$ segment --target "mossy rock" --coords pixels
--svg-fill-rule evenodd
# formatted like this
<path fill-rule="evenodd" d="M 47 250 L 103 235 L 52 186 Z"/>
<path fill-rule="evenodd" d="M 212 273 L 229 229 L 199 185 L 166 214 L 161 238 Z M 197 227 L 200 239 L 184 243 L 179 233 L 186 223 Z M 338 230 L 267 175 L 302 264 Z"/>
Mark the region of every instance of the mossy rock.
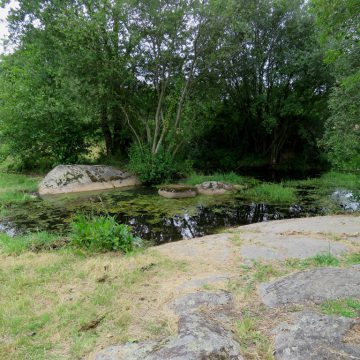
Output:
<path fill-rule="evenodd" d="M 179 184 L 175 184 L 173 185 L 168 185 L 160 186 L 158 192 L 159 195 L 168 198 L 191 198 L 196 196 L 197 194 L 197 190 L 195 187 L 184 185 Z"/>

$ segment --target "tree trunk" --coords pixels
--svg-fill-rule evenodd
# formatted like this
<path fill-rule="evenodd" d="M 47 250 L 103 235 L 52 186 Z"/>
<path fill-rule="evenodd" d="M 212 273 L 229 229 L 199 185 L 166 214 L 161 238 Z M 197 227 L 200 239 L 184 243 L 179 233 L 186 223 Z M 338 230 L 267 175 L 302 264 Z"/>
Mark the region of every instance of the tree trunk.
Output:
<path fill-rule="evenodd" d="M 106 148 L 106 152 L 107 156 L 111 156 L 113 150 L 112 141 L 112 136 L 108 121 L 108 114 L 107 107 L 106 105 L 102 105 L 100 117 L 101 128 L 103 133 Z"/>

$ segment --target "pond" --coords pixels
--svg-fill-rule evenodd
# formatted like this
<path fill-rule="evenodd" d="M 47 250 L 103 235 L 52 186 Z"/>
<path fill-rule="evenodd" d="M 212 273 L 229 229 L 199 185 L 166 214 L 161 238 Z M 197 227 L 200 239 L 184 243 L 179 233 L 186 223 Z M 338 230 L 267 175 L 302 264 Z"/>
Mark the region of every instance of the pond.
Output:
<path fill-rule="evenodd" d="M 319 195 L 316 188 L 303 186 L 296 189 L 299 200 L 297 204 L 287 205 L 272 205 L 244 200 L 240 192 L 215 196 L 199 196 L 189 199 L 168 199 L 160 197 L 157 193 L 156 189 L 143 187 L 121 189 L 104 192 L 81 193 L 47 197 L 12 207 L 9 212 L 9 216 L 0 225 L 0 229 L 11 234 L 32 231 L 53 231 L 65 233 L 74 214 L 81 213 L 97 215 L 108 214 L 115 217 L 119 223 L 129 224 L 133 229 L 134 233 L 144 239 L 157 244 L 215 233 L 226 227 L 243 225 L 263 221 L 321 215 L 338 210 L 345 210 L 355 211 L 360 209 L 358 199 L 352 198 L 352 194 L 343 190 L 338 190 L 326 197 L 325 204 L 323 197 Z"/>

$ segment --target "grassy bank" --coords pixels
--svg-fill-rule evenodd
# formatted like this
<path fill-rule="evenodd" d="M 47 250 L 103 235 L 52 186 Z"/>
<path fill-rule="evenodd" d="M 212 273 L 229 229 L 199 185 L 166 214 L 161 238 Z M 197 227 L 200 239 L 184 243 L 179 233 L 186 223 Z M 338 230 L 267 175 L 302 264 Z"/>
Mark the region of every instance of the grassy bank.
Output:
<path fill-rule="evenodd" d="M 18 174 L 12 174 L 0 173 L 0 209 L 5 206 L 12 203 L 19 203 L 28 201 L 32 198 L 30 194 L 37 191 L 37 189 L 40 178 L 34 177 Z"/>
<path fill-rule="evenodd" d="M 141 340 L 169 335 L 175 331 L 175 322 L 164 306 L 159 283 L 166 283 L 169 277 L 185 271 L 185 263 L 172 261 L 151 250 L 129 256 L 124 256 L 114 253 L 101 254 L 89 257 L 77 255 L 71 251 L 42 252 L 38 253 L 26 252 L 18 256 L 9 256 L 3 253 L 0 246 L 0 280 L 1 286 L 0 309 L 0 356 L 1 360 L 46 359 L 72 359 L 81 358 L 98 346 L 107 344 Z"/>
<path fill-rule="evenodd" d="M 349 190 L 360 191 L 360 174 L 350 173 L 343 173 L 331 171 L 322 175 L 321 177 L 302 180 L 293 180 L 285 181 L 284 184 L 286 186 L 297 187 L 302 186 L 315 187 L 321 192 L 325 193 L 336 189 L 337 188 L 341 188 Z"/>
<path fill-rule="evenodd" d="M 231 173 L 215 173 L 211 175 L 203 175 L 194 173 L 189 177 L 183 181 L 185 183 L 192 186 L 203 183 L 203 182 L 212 181 L 216 181 L 233 184 L 237 184 L 242 185 L 242 184 L 256 181 L 253 179 L 247 178 L 239 175 L 233 172 L 229 172 Z"/>

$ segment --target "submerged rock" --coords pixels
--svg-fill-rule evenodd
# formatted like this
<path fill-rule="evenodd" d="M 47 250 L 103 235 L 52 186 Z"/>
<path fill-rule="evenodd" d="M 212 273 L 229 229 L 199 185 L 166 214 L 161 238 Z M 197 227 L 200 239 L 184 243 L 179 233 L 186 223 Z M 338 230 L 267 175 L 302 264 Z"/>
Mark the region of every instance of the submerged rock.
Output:
<path fill-rule="evenodd" d="M 95 355 L 95 360 L 200 360 L 204 359 L 239 360 L 244 360 L 240 353 L 240 346 L 233 338 L 231 331 L 227 330 L 222 321 L 227 318 L 227 313 L 231 307 L 232 299 L 231 294 L 224 292 L 213 293 L 203 292 L 197 292 L 197 293 L 186 295 L 176 300 L 170 305 L 175 312 L 179 314 L 178 331 L 178 335 L 164 340 L 156 342 L 152 341 L 135 344 L 128 344 L 109 347 L 103 351 Z"/>
<path fill-rule="evenodd" d="M 134 176 L 122 170 L 109 166 L 97 165 L 93 166 L 87 165 L 59 165 L 49 172 L 40 184 L 39 189 L 39 194 L 42 195 L 89 191 L 102 190 L 138 185 L 140 184 L 139 180 Z"/>
<path fill-rule="evenodd" d="M 311 312 L 304 312 L 294 315 L 295 318 L 293 323 L 282 323 L 275 331 L 276 336 L 275 343 L 275 359 L 280 360 L 331 360 L 360 359 L 360 351 L 359 334 L 355 340 L 351 333 L 353 329 L 359 331 L 360 321 L 342 317 L 321 315 Z"/>
<path fill-rule="evenodd" d="M 229 191 L 232 191 L 236 189 L 234 185 L 216 181 L 207 181 L 209 182 L 204 182 L 201 184 L 196 185 L 196 188 L 199 194 L 208 195 L 219 195 L 224 194 Z"/>
<path fill-rule="evenodd" d="M 177 184 L 173 184 L 175 185 L 165 185 L 159 188 L 158 193 L 161 196 L 172 199 L 183 198 L 191 198 L 196 196 L 197 195 L 197 191 L 195 187 Z"/>
<path fill-rule="evenodd" d="M 360 295 L 360 265 L 356 265 L 349 268 L 338 268 L 330 267 L 298 272 L 274 281 L 270 283 L 261 285 L 260 290 L 263 302 L 270 307 L 276 307 L 291 304 L 303 304 L 309 302 L 320 303 L 327 300 L 334 300 L 340 298 L 354 297 L 359 299 Z"/>

